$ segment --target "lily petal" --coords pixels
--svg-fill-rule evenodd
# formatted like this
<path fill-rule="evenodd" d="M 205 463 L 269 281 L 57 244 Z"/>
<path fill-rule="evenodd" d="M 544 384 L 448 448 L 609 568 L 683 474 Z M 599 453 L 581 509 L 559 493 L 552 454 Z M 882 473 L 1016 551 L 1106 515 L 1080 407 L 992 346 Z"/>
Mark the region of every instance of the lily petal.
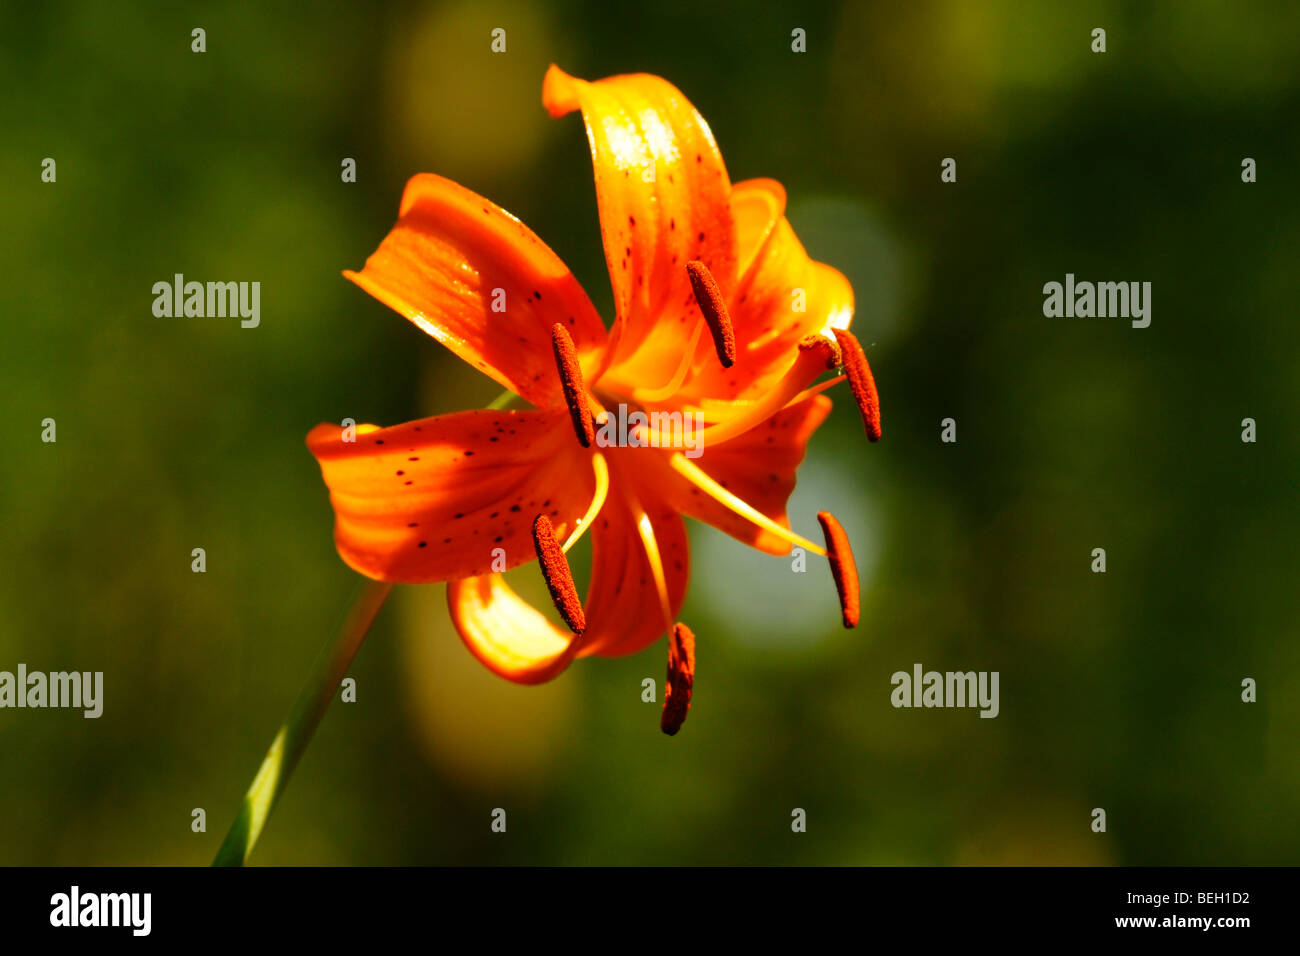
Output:
<path fill-rule="evenodd" d="M 561 537 L 571 531 L 588 506 L 595 484 L 588 454 L 575 443 L 565 408 L 550 410 L 499 411 L 479 410 L 444 415 L 382 429 L 359 425 L 354 442 L 343 441 L 343 429 L 333 424 L 320 424 L 308 434 L 307 445 L 319 463 L 336 514 L 335 539 L 340 555 L 349 566 L 370 578 L 401 583 L 427 583 L 505 570 L 536 558 L 530 527 L 538 512 L 547 514 Z"/>
<path fill-rule="evenodd" d="M 662 78 L 646 74 L 621 75 L 592 82 L 576 79 L 552 64 L 543 84 L 543 103 L 554 118 L 581 109 L 591 148 L 603 243 L 616 306 L 611 373 L 614 382 L 643 384 L 670 375 L 699 316 L 685 267 L 690 260 L 703 261 L 725 295 L 734 290 L 736 278 L 736 250 L 730 180 L 708 124 L 681 92 Z"/>
<path fill-rule="evenodd" d="M 738 276 L 743 277 L 748 273 L 756 256 L 762 249 L 773 230 L 784 217 L 787 200 L 787 194 L 782 184 L 776 180 L 763 178 L 742 181 L 733 184 L 731 200 L 736 229 Z"/>
<path fill-rule="evenodd" d="M 484 665 L 500 676 L 517 683 L 536 684 L 551 680 L 566 668 L 584 642 L 583 638 L 553 624 L 538 610 L 518 596 L 505 581 L 503 575 L 494 573 L 449 582 L 447 592 L 452 621 L 466 646 Z"/>
<path fill-rule="evenodd" d="M 797 469 L 805 455 L 807 442 L 829 413 L 832 403 L 825 395 L 815 395 L 779 411 L 764 423 L 730 440 L 706 446 L 696 464 L 724 488 L 785 528 L 790 527 L 787 515 L 788 499 L 795 485 Z M 789 553 L 791 546 L 786 540 L 757 526 L 724 505 L 660 462 L 665 499 L 683 513 L 702 521 L 764 552 L 779 555 Z"/>
<path fill-rule="evenodd" d="M 400 205 L 399 220 L 359 272 L 345 271 L 345 276 L 401 314 L 471 364 L 538 407 L 550 407 L 563 402 L 551 350 L 551 328 L 557 322 L 565 326 L 575 343 L 585 375 L 599 375 L 607 332 L 584 290 L 558 256 L 516 217 L 464 187 L 434 174 L 420 174 L 409 180 Z"/>

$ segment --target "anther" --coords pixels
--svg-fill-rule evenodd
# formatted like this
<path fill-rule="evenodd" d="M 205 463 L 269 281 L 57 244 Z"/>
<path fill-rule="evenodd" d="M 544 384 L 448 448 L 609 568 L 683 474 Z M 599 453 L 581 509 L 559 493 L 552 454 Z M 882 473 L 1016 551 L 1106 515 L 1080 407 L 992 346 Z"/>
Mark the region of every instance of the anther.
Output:
<path fill-rule="evenodd" d="M 854 628 L 860 620 L 860 596 L 858 574 L 855 561 L 847 535 L 837 519 L 830 512 L 820 511 L 817 515 L 825 537 L 827 554 L 842 609 L 842 620 L 845 628 Z"/>
<path fill-rule="evenodd" d="M 566 625 L 576 634 L 582 634 L 586 627 L 585 615 L 575 586 L 570 568 L 555 534 L 551 521 L 545 514 L 540 514 L 535 518 L 532 528 L 533 541 L 545 581 L 553 601 Z"/>
<path fill-rule="evenodd" d="M 552 329 L 552 341 L 554 354 L 561 381 L 563 394 L 570 413 L 576 435 L 581 445 L 585 448 L 590 446 L 596 435 L 592 415 L 586 396 L 581 369 L 573 341 L 567 330 L 557 322 Z"/>
<path fill-rule="evenodd" d="M 869 441 L 877 442 L 882 436 L 879 398 L 873 376 L 862 348 L 856 337 L 846 330 L 833 329 L 840 348 L 842 363 L 848 378 L 852 394 L 858 406 Z"/>
<path fill-rule="evenodd" d="M 700 261 L 695 260 L 687 263 L 686 267 L 695 298 L 710 330 L 719 360 L 724 368 L 731 368 L 735 363 L 736 349 L 734 332 L 722 293 L 709 269 Z"/>
<path fill-rule="evenodd" d="M 675 735 L 684 723 L 690 707 L 695 665 L 695 637 L 687 625 L 678 622 L 669 636 L 666 691 L 661 720 L 661 730 L 668 735 Z"/>

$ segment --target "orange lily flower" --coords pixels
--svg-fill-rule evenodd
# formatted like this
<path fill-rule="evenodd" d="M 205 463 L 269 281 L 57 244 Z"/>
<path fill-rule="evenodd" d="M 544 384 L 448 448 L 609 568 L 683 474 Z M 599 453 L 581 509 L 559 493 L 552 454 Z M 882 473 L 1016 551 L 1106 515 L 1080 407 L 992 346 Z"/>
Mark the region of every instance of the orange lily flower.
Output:
<path fill-rule="evenodd" d="M 464 411 L 386 428 L 320 425 L 307 436 L 336 511 L 335 541 L 343 561 L 368 578 L 399 583 L 447 582 L 452 621 L 470 651 L 498 675 L 523 684 L 553 679 L 576 657 L 631 655 L 667 634 L 671 648 L 663 730 L 675 734 L 689 707 L 695 655 L 690 629 L 676 623 L 690 576 L 684 515 L 689 514 L 769 554 L 787 554 L 793 545 L 830 557 L 846 627 L 857 623 L 858 581 L 847 539 L 833 516 L 821 513 L 826 548 L 791 531 L 785 508 L 808 440 L 831 408 L 823 390 L 847 376 L 870 439 L 879 438 L 879 406 L 867 361 L 852 333 L 853 291 L 840 271 L 809 259 L 784 215 L 785 192 L 768 179 L 731 183 L 710 129 L 689 101 L 665 79 L 641 73 L 585 82 L 551 66 L 543 83 L 543 104 L 554 118 L 581 110 L 592 152 L 601 231 L 617 311 L 609 333 L 580 285 L 553 251 L 512 214 L 436 174 L 416 175 L 404 191 L 397 223 L 359 273 L 343 274 L 533 407 Z M 566 627 L 559 627 L 513 592 L 500 572 L 537 558 Z M 592 574 L 585 601 L 578 598 L 564 554 L 588 530 L 593 536 Z M 598 441 L 621 405 L 649 416 L 622 445 Z M 695 458 L 676 421 L 702 423 Z M 842 366 L 846 375 L 813 385 L 823 372 Z"/>

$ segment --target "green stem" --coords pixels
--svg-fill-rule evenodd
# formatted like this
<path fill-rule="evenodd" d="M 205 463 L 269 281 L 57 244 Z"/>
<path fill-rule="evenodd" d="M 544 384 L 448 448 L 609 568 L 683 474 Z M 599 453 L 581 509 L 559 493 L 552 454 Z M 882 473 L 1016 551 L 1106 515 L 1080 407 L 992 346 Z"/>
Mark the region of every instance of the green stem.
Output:
<path fill-rule="evenodd" d="M 386 582 L 366 581 L 348 612 L 338 637 L 323 648 L 291 712 L 274 739 L 258 772 L 248 790 L 238 813 L 213 862 L 213 866 L 242 866 L 248 859 L 270 814 L 304 752 L 375 618 L 393 586 Z"/>
<path fill-rule="evenodd" d="M 507 389 L 486 407 L 490 410 L 502 410 L 508 408 L 512 402 L 519 398 L 517 394 L 511 390 Z"/>

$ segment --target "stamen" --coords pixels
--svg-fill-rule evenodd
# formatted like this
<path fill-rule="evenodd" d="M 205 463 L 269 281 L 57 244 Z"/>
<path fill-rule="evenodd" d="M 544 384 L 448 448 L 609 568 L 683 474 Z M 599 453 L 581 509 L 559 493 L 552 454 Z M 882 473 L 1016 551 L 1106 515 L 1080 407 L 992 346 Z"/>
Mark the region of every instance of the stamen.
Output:
<path fill-rule="evenodd" d="M 878 441 L 882 436 L 879 398 L 873 376 L 861 345 L 851 332 L 838 328 L 833 330 L 840 347 L 843 366 L 849 380 L 851 391 L 858 406 L 868 439 L 872 442 Z"/>
<path fill-rule="evenodd" d="M 827 551 L 809 540 L 782 526 L 720 485 L 699 467 L 679 453 L 670 456 L 670 465 L 681 475 L 702 491 L 740 516 L 792 544 L 824 557 L 828 556 Z"/>
<path fill-rule="evenodd" d="M 581 538 L 599 513 L 606 499 L 609 486 L 609 475 L 608 466 L 602 454 L 598 452 L 593 455 L 592 461 L 596 485 L 592 500 L 586 513 L 582 516 L 562 547 L 562 551 L 567 553 Z"/>
<path fill-rule="evenodd" d="M 708 268 L 700 261 L 694 260 L 687 263 L 686 267 L 695 298 L 708 324 L 719 360 L 724 368 L 730 368 L 735 364 L 736 352 L 734 332 L 722 293 Z"/>
<path fill-rule="evenodd" d="M 538 514 L 533 524 L 532 531 L 535 548 L 548 589 L 555 605 L 566 625 L 576 634 L 581 635 L 586 627 L 585 615 L 573 579 L 571 570 L 556 538 L 552 524 L 546 514 Z"/>
<path fill-rule="evenodd" d="M 661 730 L 668 735 L 675 735 L 682 726 L 690 708 L 695 664 L 695 636 L 684 623 L 677 623 L 669 636 L 666 689 L 663 710 L 661 716 Z"/>
<path fill-rule="evenodd" d="M 820 511 L 817 516 L 825 536 L 829 561 L 842 608 L 842 620 L 845 628 L 855 628 L 860 617 L 860 597 L 858 573 L 848 537 L 838 520 L 829 512 Z"/>
<path fill-rule="evenodd" d="M 569 409 L 575 432 L 582 447 L 590 447 L 595 436 L 592 412 L 588 403 L 581 370 L 573 340 L 566 329 L 559 323 L 554 323 L 552 330 L 553 350 L 561 380 L 564 397 Z"/>

